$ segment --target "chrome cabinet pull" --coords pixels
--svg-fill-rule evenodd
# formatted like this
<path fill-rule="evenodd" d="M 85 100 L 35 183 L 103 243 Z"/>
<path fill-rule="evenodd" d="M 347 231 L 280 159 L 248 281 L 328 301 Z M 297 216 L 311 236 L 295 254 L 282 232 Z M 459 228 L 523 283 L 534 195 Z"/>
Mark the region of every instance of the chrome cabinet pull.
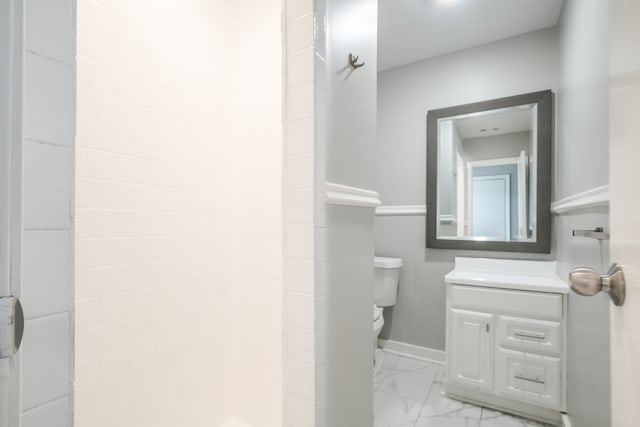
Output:
<path fill-rule="evenodd" d="M 530 332 L 518 331 L 520 330 L 515 330 L 513 334 L 515 337 L 526 338 L 530 339 L 543 340 L 546 338 L 545 334 Z"/>
<path fill-rule="evenodd" d="M 533 379 L 517 375 L 514 375 L 514 378 L 519 379 L 525 381 L 531 382 L 539 384 L 545 384 L 545 381 L 540 380 L 536 379 Z"/>

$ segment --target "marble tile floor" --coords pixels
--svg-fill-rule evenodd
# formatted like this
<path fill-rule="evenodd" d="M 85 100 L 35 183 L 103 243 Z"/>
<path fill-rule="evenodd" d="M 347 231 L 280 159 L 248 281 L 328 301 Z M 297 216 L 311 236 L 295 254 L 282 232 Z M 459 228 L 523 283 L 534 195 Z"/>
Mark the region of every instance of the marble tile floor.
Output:
<path fill-rule="evenodd" d="M 530 420 L 447 398 L 442 390 L 443 365 L 403 357 L 384 351 L 382 363 L 374 377 L 374 427 L 546 427 L 550 425 Z"/>

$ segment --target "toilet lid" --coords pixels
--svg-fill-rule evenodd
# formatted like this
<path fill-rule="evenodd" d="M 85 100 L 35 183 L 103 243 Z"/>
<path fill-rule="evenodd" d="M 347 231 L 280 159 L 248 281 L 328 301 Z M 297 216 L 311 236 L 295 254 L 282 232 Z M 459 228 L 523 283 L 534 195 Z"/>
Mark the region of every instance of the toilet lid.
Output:
<path fill-rule="evenodd" d="M 381 317 L 383 310 L 384 309 L 375 305 L 373 307 L 373 321 L 375 321 L 377 320 Z"/>
<path fill-rule="evenodd" d="M 393 269 L 402 267 L 402 259 L 398 258 L 384 257 L 375 256 L 374 259 L 374 264 L 375 268 Z"/>

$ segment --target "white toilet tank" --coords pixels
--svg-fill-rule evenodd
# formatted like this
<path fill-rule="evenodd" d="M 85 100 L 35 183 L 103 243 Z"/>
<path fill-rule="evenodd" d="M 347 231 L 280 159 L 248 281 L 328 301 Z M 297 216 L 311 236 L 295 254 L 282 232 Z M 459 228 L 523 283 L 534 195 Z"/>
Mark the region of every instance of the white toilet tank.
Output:
<path fill-rule="evenodd" d="M 395 305 L 397 298 L 398 281 L 400 269 L 402 266 L 402 260 L 398 258 L 378 257 L 374 258 L 375 273 L 374 292 L 374 304 L 380 307 L 386 307 Z"/>

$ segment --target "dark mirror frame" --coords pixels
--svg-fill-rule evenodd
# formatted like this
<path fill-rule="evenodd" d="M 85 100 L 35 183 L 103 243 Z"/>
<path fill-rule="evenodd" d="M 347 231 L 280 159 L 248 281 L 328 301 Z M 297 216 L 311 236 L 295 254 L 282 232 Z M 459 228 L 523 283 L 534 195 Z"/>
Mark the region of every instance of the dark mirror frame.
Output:
<path fill-rule="evenodd" d="M 550 253 L 551 214 L 550 210 L 551 196 L 551 185 L 552 111 L 552 90 L 541 91 L 429 111 L 427 115 L 427 164 L 426 201 L 427 205 L 426 220 L 426 244 L 427 248 L 538 253 Z M 535 242 L 507 241 L 489 241 L 446 239 L 438 238 L 437 233 L 438 144 L 437 137 L 438 119 L 473 113 L 522 105 L 537 104 L 537 162 L 535 166 L 537 171 L 537 192 L 536 229 Z"/>

